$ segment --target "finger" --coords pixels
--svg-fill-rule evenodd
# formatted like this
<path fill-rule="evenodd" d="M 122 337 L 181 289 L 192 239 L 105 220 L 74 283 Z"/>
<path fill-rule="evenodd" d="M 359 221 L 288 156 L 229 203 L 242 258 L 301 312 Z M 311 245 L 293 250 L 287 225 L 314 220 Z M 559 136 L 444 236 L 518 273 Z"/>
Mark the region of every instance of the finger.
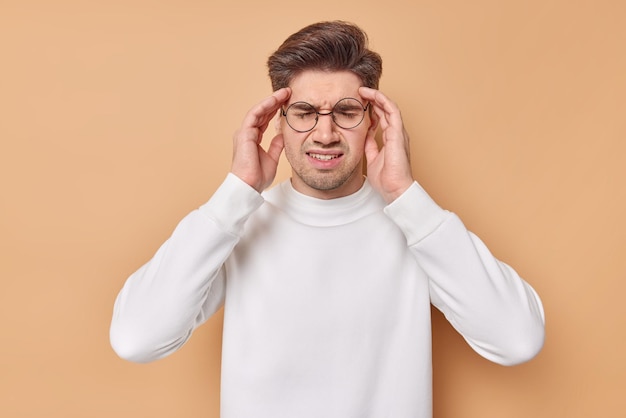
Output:
<path fill-rule="evenodd" d="M 284 148 L 284 140 L 282 134 L 277 134 L 271 141 L 267 151 L 268 156 L 277 163 Z"/>
<path fill-rule="evenodd" d="M 381 92 L 378 90 L 366 87 L 360 87 L 359 92 L 362 98 L 366 99 L 372 103 L 374 111 L 381 117 L 381 127 L 385 128 L 384 124 L 398 128 L 402 128 L 403 124 L 399 107 L 391 100 Z"/>
<path fill-rule="evenodd" d="M 245 116 L 241 126 L 236 133 L 235 140 L 253 141 L 260 145 L 263 135 L 266 130 L 269 123 L 276 113 L 280 106 L 286 102 L 290 96 L 291 92 L 290 88 L 284 88 L 276 91 L 271 95 L 267 97 L 250 109 Z"/>
<path fill-rule="evenodd" d="M 379 90 L 374 89 L 367 87 L 359 87 L 359 93 L 361 97 L 367 100 L 375 102 L 378 105 L 382 107 L 387 111 L 391 113 L 391 112 L 398 111 L 398 108 L 393 101 L 392 101 L 384 94 Z"/>
<path fill-rule="evenodd" d="M 244 127 L 260 128 L 264 131 L 266 129 L 269 122 L 274 116 L 278 110 L 288 99 L 291 93 L 290 88 L 283 88 L 276 91 L 271 95 L 267 97 L 249 110 L 244 119 L 243 123 Z"/>
<path fill-rule="evenodd" d="M 363 99 L 368 101 L 372 110 L 375 115 L 382 130 L 385 131 L 389 125 L 388 116 L 384 109 L 383 104 L 380 103 L 380 99 L 377 100 L 377 96 L 378 92 L 377 90 L 365 87 L 361 87 L 359 90 L 359 93 Z"/>

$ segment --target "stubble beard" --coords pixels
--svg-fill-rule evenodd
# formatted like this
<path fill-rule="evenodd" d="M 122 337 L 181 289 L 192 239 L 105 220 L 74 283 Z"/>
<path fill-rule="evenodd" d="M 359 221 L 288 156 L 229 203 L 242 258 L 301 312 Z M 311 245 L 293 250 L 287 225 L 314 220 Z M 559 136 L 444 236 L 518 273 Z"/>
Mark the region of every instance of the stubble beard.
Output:
<path fill-rule="evenodd" d="M 299 162 L 297 157 L 290 152 L 286 150 L 286 156 L 292 168 L 293 175 L 297 177 L 308 187 L 314 190 L 323 191 L 330 191 L 338 189 L 349 181 L 357 172 L 361 176 L 361 161 L 357 162 L 353 167 L 345 166 L 332 170 L 319 170 L 305 166 L 305 162 Z"/>
<path fill-rule="evenodd" d="M 339 172 L 325 171 L 308 172 L 302 173 L 294 170 L 295 174 L 301 179 L 304 184 L 313 189 L 320 191 L 329 191 L 338 189 L 351 179 L 353 175 L 359 168 L 358 165 L 351 170 L 344 169 Z"/>

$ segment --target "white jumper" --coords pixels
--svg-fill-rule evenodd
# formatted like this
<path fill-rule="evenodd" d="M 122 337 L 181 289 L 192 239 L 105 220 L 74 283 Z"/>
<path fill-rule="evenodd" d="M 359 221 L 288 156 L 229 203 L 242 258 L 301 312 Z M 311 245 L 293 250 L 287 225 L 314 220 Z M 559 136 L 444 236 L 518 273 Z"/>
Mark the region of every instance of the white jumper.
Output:
<path fill-rule="evenodd" d="M 439 207 L 416 182 L 389 206 L 366 181 L 359 191 L 346 197 L 326 201 L 299 194 L 288 180 L 260 195 L 231 173 L 209 201 L 185 217 L 151 260 L 129 278 L 116 300 L 111 328 L 111 344 L 120 356 L 132 361 L 147 362 L 166 356 L 184 345 L 194 330 L 223 305 L 224 311 L 221 399 L 221 418 L 341 418 L 354 417 L 431 418 L 432 410 L 430 303 L 437 307 L 477 353 L 494 362 L 510 366 L 530 359 L 543 347 L 544 313 L 538 294 L 509 266 L 495 259 L 483 243 L 467 229 L 456 215 Z"/>

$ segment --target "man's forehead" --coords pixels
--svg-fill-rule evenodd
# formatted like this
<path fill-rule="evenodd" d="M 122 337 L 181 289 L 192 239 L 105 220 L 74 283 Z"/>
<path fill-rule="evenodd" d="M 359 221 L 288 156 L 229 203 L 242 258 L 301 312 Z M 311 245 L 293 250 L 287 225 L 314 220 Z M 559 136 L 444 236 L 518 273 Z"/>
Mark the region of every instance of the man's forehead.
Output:
<path fill-rule="evenodd" d="M 292 92 L 289 102 L 305 101 L 317 107 L 332 107 L 336 103 L 343 98 L 350 97 L 360 99 L 358 90 L 362 83 L 359 77 L 353 73 L 346 71 L 331 72 L 327 71 L 307 70 L 294 77 L 290 84 Z"/>
<path fill-rule="evenodd" d="M 309 104 L 318 109 L 332 108 L 340 102 L 344 99 L 348 99 L 352 98 L 361 101 L 361 98 L 356 94 L 354 95 L 343 95 L 339 97 L 333 98 L 324 98 L 320 99 L 310 98 L 300 98 L 292 96 L 288 103 L 288 105 L 301 102 Z M 347 103 L 346 106 L 350 103 Z"/>

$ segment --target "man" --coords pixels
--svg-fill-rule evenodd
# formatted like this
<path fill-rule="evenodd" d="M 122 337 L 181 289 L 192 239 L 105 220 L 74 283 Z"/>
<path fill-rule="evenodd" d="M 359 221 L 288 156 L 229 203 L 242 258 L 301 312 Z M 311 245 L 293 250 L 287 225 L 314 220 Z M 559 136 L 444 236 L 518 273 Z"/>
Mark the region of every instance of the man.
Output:
<path fill-rule="evenodd" d="M 234 137 L 232 171 L 207 203 L 185 217 L 152 259 L 129 278 L 116 301 L 111 329 L 111 342 L 118 355 L 129 360 L 147 363 L 180 349 L 195 329 L 223 305 L 224 316 L 221 400 L 222 417 L 288 418 L 318 417 L 428 417 L 432 416 L 430 303 L 437 306 L 477 353 L 496 363 L 510 365 L 530 360 L 542 347 L 544 335 L 543 309 L 538 295 L 512 268 L 494 258 L 479 238 L 467 231 L 457 216 L 440 208 L 412 177 L 409 155 L 409 141 L 398 107 L 377 89 L 382 67 L 379 55 L 367 49 L 367 36 L 356 26 L 342 22 L 323 22 L 306 27 L 288 38 L 268 60 L 274 93 L 251 109 Z M 293 170 L 291 179 L 267 191 L 275 176 L 279 157 L 283 150 Z M 277 112 L 276 133 L 266 150 L 260 144 L 262 135 Z M 377 128 L 383 132 L 381 149 L 374 139 Z M 367 179 L 362 173 L 366 161 Z"/>

